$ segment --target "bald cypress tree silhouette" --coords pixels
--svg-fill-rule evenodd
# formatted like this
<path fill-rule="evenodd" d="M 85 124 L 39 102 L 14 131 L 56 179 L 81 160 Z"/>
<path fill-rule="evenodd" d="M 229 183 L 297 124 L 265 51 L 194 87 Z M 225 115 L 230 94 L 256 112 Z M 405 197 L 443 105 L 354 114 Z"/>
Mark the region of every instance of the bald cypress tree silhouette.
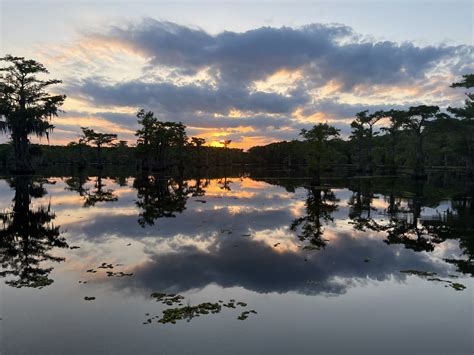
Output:
<path fill-rule="evenodd" d="M 0 131 L 9 133 L 14 148 L 15 158 L 15 172 L 23 174 L 33 172 L 29 150 L 30 143 L 29 136 L 33 134 L 40 138 L 44 136 L 48 138 L 54 127 L 49 120 L 58 114 L 59 108 L 63 103 L 66 97 L 65 95 L 51 95 L 46 90 L 49 86 L 60 83 L 60 80 L 42 80 L 36 75 L 43 74 L 48 74 L 48 70 L 40 63 L 20 57 L 15 57 L 8 55 L 0 59 L 0 62 L 7 63 L 0 68 Z"/>
<path fill-rule="evenodd" d="M 10 180 L 10 185 L 15 189 L 15 193 L 11 210 L 0 214 L 3 225 L 0 231 L 0 277 L 7 277 L 6 284 L 16 288 L 27 287 L 40 288 L 50 285 L 54 281 L 48 276 L 54 267 L 48 266 L 52 262 L 62 262 L 64 258 L 55 256 L 50 252 L 55 248 L 68 248 L 65 238 L 61 237 L 59 227 L 53 223 L 55 215 L 51 210 L 50 205 L 31 208 L 31 199 L 44 196 L 46 192 L 43 185 L 26 176 L 20 176 Z"/>

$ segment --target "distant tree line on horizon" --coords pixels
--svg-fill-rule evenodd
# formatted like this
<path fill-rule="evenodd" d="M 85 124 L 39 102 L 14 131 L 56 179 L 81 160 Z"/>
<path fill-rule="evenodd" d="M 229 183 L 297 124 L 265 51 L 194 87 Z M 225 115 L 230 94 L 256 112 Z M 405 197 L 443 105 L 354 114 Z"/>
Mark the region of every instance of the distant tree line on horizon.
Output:
<path fill-rule="evenodd" d="M 192 166 L 213 166 L 239 164 L 263 164 L 307 167 L 317 183 L 321 175 L 336 165 L 353 167 L 357 173 L 370 175 L 377 171 L 393 175 L 402 169 L 410 168 L 414 177 L 421 178 L 426 176 L 425 166 L 456 167 L 465 169 L 472 175 L 474 167 L 474 94 L 468 92 L 464 107 L 447 109 L 447 113 L 441 112 L 438 106 L 418 105 L 405 110 L 386 110 L 370 113 L 366 110 L 358 113 L 351 125 L 351 134 L 348 140 L 341 139 L 338 129 L 326 123 L 320 123 L 308 130 L 304 129 L 300 133 L 302 140 L 284 141 L 250 148 L 248 152 L 229 147 L 231 140 L 221 142 L 223 147 L 205 147 L 205 139 L 198 137 L 187 137 L 186 126 L 179 122 L 161 121 L 150 111 L 141 110 L 136 114 L 139 128 L 136 132 L 137 140 L 135 147 L 131 147 L 114 133 L 98 132 L 88 127 L 81 127 L 83 133 L 79 139 L 65 146 L 37 145 L 30 142 L 30 135 L 48 138 L 54 127 L 50 121 L 53 116 L 57 116 L 67 96 L 48 94 L 49 86 L 62 82 L 58 80 L 41 80 L 36 75 L 48 73 L 47 69 L 36 61 L 8 55 L 0 60 L 8 64 L 0 68 L 0 131 L 10 135 L 10 144 L 0 145 L 0 163 L 15 173 L 22 174 L 34 172 L 34 166 L 68 163 L 80 168 L 93 164 L 100 168 L 105 164 L 115 164 L 134 165 L 142 171 L 164 171 L 171 168 L 183 169 Z M 463 81 L 452 83 L 451 87 L 473 88 L 474 84 L 474 74 L 463 75 Z"/>

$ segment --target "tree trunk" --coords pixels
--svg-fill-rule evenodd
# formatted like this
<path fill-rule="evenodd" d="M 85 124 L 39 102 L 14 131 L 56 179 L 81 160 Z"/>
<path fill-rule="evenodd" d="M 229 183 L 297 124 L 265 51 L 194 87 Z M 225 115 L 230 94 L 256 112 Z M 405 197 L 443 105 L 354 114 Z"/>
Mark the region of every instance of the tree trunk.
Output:
<path fill-rule="evenodd" d="M 97 150 L 98 166 L 100 168 L 102 168 L 101 150 L 101 146 L 99 145 L 97 146 Z"/>
<path fill-rule="evenodd" d="M 358 149 L 358 163 L 357 172 L 361 172 L 362 170 L 362 148 L 359 142 Z"/>
<path fill-rule="evenodd" d="M 30 159 L 28 148 L 29 141 L 27 135 L 22 133 L 20 136 L 16 136 L 13 140 L 14 144 L 15 162 L 15 173 L 20 174 L 28 174 L 33 172 Z"/>
<path fill-rule="evenodd" d="M 370 174 L 372 174 L 373 170 L 372 153 L 372 127 L 370 127 L 369 137 L 367 147 L 367 159 L 366 172 Z"/>
<path fill-rule="evenodd" d="M 396 160 L 396 152 L 395 148 L 396 144 L 396 137 L 393 133 L 392 136 L 390 148 L 390 160 L 389 164 L 390 164 L 389 170 L 390 174 L 395 175 L 397 171 Z"/>
<path fill-rule="evenodd" d="M 424 162 L 423 141 L 423 137 L 421 133 L 422 132 L 418 132 L 416 136 L 417 142 L 416 141 L 415 160 L 414 177 L 417 178 L 425 178 L 426 176 L 424 166 Z"/>
<path fill-rule="evenodd" d="M 473 142 L 470 137 L 468 137 L 467 144 L 467 152 L 466 167 L 468 175 L 472 176 L 473 174 L 474 176 L 474 163 L 473 161 L 474 159 L 473 154 L 474 156 L 473 147 Z"/>

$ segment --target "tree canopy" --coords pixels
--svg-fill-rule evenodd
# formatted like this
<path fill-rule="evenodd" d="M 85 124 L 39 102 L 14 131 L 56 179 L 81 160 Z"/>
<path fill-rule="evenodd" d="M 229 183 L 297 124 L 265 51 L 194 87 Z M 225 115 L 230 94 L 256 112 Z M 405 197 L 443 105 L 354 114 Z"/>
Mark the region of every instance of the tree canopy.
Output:
<path fill-rule="evenodd" d="M 17 172 L 31 172 L 32 168 L 29 153 L 29 137 L 32 133 L 38 137 L 48 136 L 54 127 L 50 122 L 51 117 L 57 115 L 66 97 L 65 95 L 56 95 L 46 92 L 50 85 L 62 83 L 59 79 L 43 80 L 37 75 L 48 74 L 48 70 L 40 63 L 20 57 L 15 57 L 8 55 L 0 59 L 3 64 L 0 68 L 0 130 L 9 134 L 14 147 Z"/>

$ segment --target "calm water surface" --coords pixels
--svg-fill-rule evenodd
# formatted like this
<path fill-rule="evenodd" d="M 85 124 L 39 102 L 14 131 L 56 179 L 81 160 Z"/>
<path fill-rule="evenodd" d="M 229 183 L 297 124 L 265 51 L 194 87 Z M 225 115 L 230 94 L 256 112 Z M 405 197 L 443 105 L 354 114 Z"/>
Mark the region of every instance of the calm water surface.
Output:
<path fill-rule="evenodd" d="M 434 178 L 422 184 L 402 179 L 357 179 L 329 181 L 322 186 L 312 188 L 306 179 L 238 174 L 231 177 L 186 179 L 182 178 L 85 176 L 61 177 L 6 177 L 0 180 L 0 209 L 3 222 L 0 227 L 0 354 L 469 354 L 473 353 L 473 287 L 474 223 L 473 188 L 464 179 Z M 170 315 L 182 314 L 175 324 L 158 322 L 168 309 Z M 173 301 L 150 296 L 156 292 L 183 296 Z M 209 312 L 198 309 L 193 313 L 190 308 L 204 303 L 213 303 Z"/>

